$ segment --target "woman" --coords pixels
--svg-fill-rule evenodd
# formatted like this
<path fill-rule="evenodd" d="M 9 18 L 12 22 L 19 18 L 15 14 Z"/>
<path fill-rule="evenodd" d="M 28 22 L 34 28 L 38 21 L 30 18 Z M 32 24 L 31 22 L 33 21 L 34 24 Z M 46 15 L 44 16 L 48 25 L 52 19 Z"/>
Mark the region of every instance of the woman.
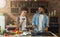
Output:
<path fill-rule="evenodd" d="M 22 10 L 21 12 L 21 16 L 20 14 L 18 21 L 19 19 L 19 24 L 22 31 L 26 29 L 27 21 L 28 23 L 27 16 L 27 11 L 26 10 Z"/>
<path fill-rule="evenodd" d="M 4 13 L 7 14 L 12 18 L 14 19 L 12 20 L 15 20 L 18 25 L 19 30 L 22 29 L 20 30 L 24 30 L 26 26 L 28 21 L 27 18 L 27 10 L 23 9 L 22 11 L 21 9 L 21 13 L 19 17 L 17 17 L 13 15 L 10 13 Z M 18 20 L 18 21 L 17 22 L 17 20 Z"/>

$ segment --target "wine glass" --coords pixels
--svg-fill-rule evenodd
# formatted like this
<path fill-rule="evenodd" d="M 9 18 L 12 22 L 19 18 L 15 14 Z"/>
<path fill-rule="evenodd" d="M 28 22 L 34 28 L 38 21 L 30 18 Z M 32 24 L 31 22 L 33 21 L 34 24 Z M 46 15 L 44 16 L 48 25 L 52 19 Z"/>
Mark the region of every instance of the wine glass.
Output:
<path fill-rule="evenodd" d="M 23 22 L 25 19 L 26 18 L 22 18 Z"/>

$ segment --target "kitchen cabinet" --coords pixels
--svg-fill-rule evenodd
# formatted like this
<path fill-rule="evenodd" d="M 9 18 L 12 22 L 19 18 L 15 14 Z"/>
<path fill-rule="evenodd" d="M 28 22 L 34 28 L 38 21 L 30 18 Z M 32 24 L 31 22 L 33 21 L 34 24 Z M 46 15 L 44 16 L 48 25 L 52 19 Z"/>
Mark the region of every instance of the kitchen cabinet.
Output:
<path fill-rule="evenodd" d="M 59 30 L 58 18 L 57 13 L 54 17 L 54 11 L 53 14 L 52 13 L 49 17 L 49 29 L 47 30 L 51 31 L 56 34 L 60 31 Z M 51 15 L 52 15 L 52 16 L 51 17 Z"/>

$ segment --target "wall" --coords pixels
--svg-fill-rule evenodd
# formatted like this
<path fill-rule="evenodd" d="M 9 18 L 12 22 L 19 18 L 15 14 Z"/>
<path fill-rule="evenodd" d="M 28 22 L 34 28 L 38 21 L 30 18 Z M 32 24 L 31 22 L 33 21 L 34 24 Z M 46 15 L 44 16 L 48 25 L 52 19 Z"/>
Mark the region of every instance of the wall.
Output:
<path fill-rule="evenodd" d="M 59 25 L 59 33 L 56 35 L 59 35 L 60 37 L 60 0 L 48 0 L 46 1 L 50 1 L 49 2 L 48 6 L 50 11 L 51 11 L 55 9 L 57 10 L 58 21 Z"/>
<path fill-rule="evenodd" d="M 60 0 L 46 0 L 49 1 L 48 8 L 49 6 L 49 10 L 53 11 L 51 10 L 55 9 L 57 10 L 57 15 L 59 19 L 58 20 L 59 25 L 60 27 Z M 10 12 L 10 1 L 12 0 L 6 0 L 7 4 L 5 5 L 7 6 L 1 9 L 0 8 L 0 12 Z M 58 35 L 60 35 L 60 29 L 59 27 L 59 32 Z M 7 19 L 6 18 L 6 20 L 7 20 Z"/>

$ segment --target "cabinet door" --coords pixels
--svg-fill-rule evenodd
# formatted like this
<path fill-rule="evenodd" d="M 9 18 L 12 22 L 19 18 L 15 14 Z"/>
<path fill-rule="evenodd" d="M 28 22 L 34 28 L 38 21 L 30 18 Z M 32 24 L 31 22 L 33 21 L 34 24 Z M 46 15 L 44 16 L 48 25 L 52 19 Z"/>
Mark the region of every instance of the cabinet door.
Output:
<path fill-rule="evenodd" d="M 11 13 L 19 13 L 19 8 L 11 8 Z"/>

